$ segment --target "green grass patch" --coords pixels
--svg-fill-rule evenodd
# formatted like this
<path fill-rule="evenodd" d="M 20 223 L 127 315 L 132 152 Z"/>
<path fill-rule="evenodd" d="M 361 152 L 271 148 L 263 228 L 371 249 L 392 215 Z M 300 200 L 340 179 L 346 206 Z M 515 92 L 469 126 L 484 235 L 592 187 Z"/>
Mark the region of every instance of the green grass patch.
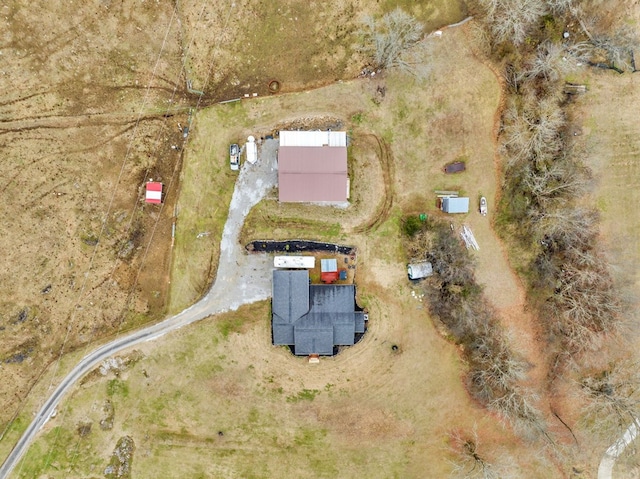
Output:
<path fill-rule="evenodd" d="M 79 439 L 76 433 L 63 427 L 55 427 L 45 434 L 42 440 L 35 443 L 28 451 L 21 464 L 16 470 L 16 477 L 28 479 L 40 477 L 46 472 L 46 477 L 53 479 L 69 478 L 68 471 L 70 467 L 77 471 L 87 471 L 91 468 L 104 466 L 99 454 L 87 452 L 91 448 L 90 443 L 84 443 L 82 453 L 75 446 Z"/>
<path fill-rule="evenodd" d="M 239 333 L 242 331 L 242 327 L 243 323 L 239 318 L 230 318 L 221 321 L 217 323 L 218 330 L 224 339 L 228 338 L 229 334 L 234 333 Z"/>
<path fill-rule="evenodd" d="M 128 397 L 129 393 L 129 388 L 126 382 L 116 378 L 108 381 L 107 386 L 107 395 L 110 397 L 119 396 L 124 398 Z"/>
<path fill-rule="evenodd" d="M 315 213 L 321 208 L 329 208 L 310 205 L 280 204 L 273 200 L 264 200 L 253 208 L 247 217 L 241 233 L 241 242 L 245 244 L 253 240 L 260 239 L 282 240 L 294 238 L 306 238 L 315 240 L 336 241 L 345 238 L 340 223 L 328 220 L 328 218 L 343 213 L 332 208 L 328 211 L 320 211 L 320 216 L 327 216 L 327 221 L 312 219 L 304 214 L 303 208 L 307 208 Z"/>
<path fill-rule="evenodd" d="M 304 389 L 300 391 L 295 395 L 291 395 L 286 398 L 287 402 L 292 403 L 296 403 L 302 401 L 313 401 L 318 394 L 320 394 L 320 391 L 315 389 Z"/>
<path fill-rule="evenodd" d="M 229 335 L 233 333 L 243 334 L 251 325 L 253 325 L 264 317 L 268 317 L 265 313 L 265 302 L 261 301 L 249 305 L 236 311 L 232 311 L 218 319 L 215 323 L 218 331 L 223 339 L 228 339 Z M 223 360 L 224 356 L 217 359 Z"/>

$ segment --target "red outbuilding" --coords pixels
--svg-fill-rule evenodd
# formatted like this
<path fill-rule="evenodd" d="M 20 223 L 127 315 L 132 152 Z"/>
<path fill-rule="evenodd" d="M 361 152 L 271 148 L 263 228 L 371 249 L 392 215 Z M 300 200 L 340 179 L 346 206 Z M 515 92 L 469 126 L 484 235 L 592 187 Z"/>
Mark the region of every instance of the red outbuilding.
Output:
<path fill-rule="evenodd" d="M 323 283 L 330 284 L 338 280 L 339 276 L 336 259 L 321 259 L 321 280 Z"/>
<path fill-rule="evenodd" d="M 162 183 L 150 181 L 146 183 L 146 191 L 145 202 L 147 203 L 160 204 L 162 199 L 162 190 L 163 186 Z"/>

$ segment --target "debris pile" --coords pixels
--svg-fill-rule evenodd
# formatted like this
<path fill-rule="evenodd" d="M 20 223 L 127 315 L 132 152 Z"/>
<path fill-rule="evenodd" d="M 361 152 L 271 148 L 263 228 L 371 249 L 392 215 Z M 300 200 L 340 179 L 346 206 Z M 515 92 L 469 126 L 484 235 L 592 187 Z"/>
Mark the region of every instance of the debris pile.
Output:
<path fill-rule="evenodd" d="M 135 448 L 135 444 L 131 436 L 123 436 L 118 441 L 111 458 L 109 464 L 105 469 L 104 474 L 107 479 L 131 479 L 131 465 Z"/>

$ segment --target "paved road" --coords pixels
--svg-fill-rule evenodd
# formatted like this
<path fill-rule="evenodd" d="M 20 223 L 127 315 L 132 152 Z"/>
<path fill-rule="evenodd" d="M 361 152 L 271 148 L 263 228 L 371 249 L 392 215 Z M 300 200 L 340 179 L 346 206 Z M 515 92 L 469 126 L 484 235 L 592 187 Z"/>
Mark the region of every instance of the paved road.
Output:
<path fill-rule="evenodd" d="M 265 145 L 264 154 L 256 164 L 252 165 L 245 162 L 236 183 L 222 237 L 220 259 L 216 279 L 208 294 L 197 303 L 178 314 L 163 321 L 113 341 L 98 348 L 84 357 L 62 381 L 43 405 L 14 448 L 0 468 L 0 479 L 7 478 L 26 451 L 38 432 L 51 416 L 56 407 L 77 381 L 107 358 L 125 349 L 145 341 L 150 341 L 213 314 L 236 309 L 243 304 L 265 299 L 271 295 L 270 257 L 261 254 L 247 255 L 237 240 L 245 218 L 251 208 L 260 201 L 268 191 L 276 185 L 277 173 L 275 166 L 275 145 Z"/>
<path fill-rule="evenodd" d="M 624 451 L 637 437 L 640 433 L 640 420 L 636 419 L 627 429 L 619 439 L 607 449 L 600 463 L 598 470 L 598 479 L 612 479 L 613 470 L 616 460 Z"/>

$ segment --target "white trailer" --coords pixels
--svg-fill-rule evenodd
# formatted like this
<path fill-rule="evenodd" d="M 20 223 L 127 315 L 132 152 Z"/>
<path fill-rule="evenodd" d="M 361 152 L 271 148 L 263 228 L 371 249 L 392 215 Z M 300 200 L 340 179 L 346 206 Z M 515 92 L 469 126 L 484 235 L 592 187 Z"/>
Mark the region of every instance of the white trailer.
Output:
<path fill-rule="evenodd" d="M 311 256 L 274 256 L 274 267 L 277 268 L 300 269 L 313 269 L 315 266 L 315 257 Z"/>
<path fill-rule="evenodd" d="M 257 160 L 257 145 L 253 136 L 249 136 L 246 145 L 246 157 L 247 161 L 251 164 L 255 164 Z"/>

